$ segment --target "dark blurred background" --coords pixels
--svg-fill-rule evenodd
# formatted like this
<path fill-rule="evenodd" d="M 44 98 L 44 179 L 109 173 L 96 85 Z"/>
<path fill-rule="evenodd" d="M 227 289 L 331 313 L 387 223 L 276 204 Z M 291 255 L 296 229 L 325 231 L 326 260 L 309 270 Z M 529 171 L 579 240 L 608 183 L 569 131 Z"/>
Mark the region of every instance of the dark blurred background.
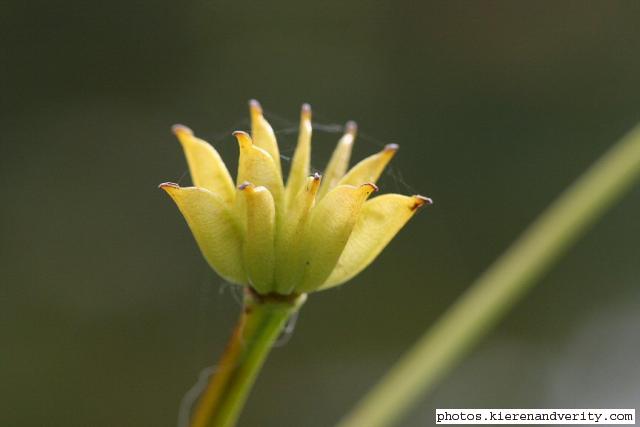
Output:
<path fill-rule="evenodd" d="M 168 130 L 173 123 L 185 123 L 212 142 L 233 166 L 238 151 L 229 131 L 248 128 L 246 100 L 260 99 L 288 155 L 292 150 L 300 103 L 311 102 L 317 123 L 334 125 L 354 118 L 365 136 L 357 141 L 356 161 L 389 141 L 401 144 L 401 151 L 380 183 L 382 191 L 428 194 L 437 203 L 417 216 L 372 266 L 346 286 L 311 296 L 288 343 L 274 350 L 239 421 L 242 426 L 328 426 L 337 421 L 401 354 L 571 181 L 640 119 L 640 3 L 634 1 L 510 2 L 325 1 L 321 2 L 169 1 L 50 2 L 9 0 L 2 3 L 0 17 L 2 47 L 0 176 L 3 186 L 0 251 L 0 426 L 175 426 L 180 401 L 203 368 L 216 362 L 240 309 L 233 290 L 207 268 L 174 204 L 155 186 L 162 181 L 190 182 L 180 146 Z M 403 426 L 431 425 L 435 407 L 638 407 L 640 400 L 640 296 L 639 279 L 640 191 L 637 187 L 592 230 L 444 383 L 407 417 Z M 313 166 L 321 169 L 340 134 L 316 131 Z"/>

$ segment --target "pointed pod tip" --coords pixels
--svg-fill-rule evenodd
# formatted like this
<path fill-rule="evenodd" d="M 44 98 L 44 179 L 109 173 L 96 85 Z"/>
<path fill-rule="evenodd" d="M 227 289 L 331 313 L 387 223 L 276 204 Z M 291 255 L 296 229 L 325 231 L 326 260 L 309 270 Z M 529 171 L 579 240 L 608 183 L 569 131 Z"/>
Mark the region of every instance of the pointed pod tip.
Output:
<path fill-rule="evenodd" d="M 249 102 L 249 106 L 251 114 L 254 115 L 262 115 L 263 111 L 261 105 L 257 100 L 253 99 L 252 98 Z"/>
<path fill-rule="evenodd" d="M 184 125 L 180 124 L 174 124 L 171 128 L 172 133 L 177 136 L 184 135 L 193 135 L 193 131 L 188 127 Z"/>
<path fill-rule="evenodd" d="M 414 201 L 413 205 L 409 208 L 414 211 L 426 205 L 433 205 L 433 201 L 431 198 L 420 195 L 414 195 L 413 197 Z"/>
<path fill-rule="evenodd" d="M 239 184 L 238 189 L 242 191 L 248 188 L 253 187 L 253 186 L 254 185 L 247 181 L 244 181 L 240 186 Z"/>
<path fill-rule="evenodd" d="M 314 173 L 314 174 L 308 177 L 306 190 L 311 193 L 315 195 L 320 185 L 322 176 L 318 173 Z"/>
<path fill-rule="evenodd" d="M 354 137 L 357 132 L 358 127 L 356 122 L 354 121 L 348 121 L 345 126 L 345 133 L 350 134 Z"/>
<path fill-rule="evenodd" d="M 171 182 L 166 182 L 159 184 L 157 187 L 169 193 L 170 192 L 174 190 L 180 189 L 180 187 L 178 184 Z"/>
<path fill-rule="evenodd" d="M 368 192 L 369 194 L 375 192 L 377 192 L 379 189 L 377 185 L 371 182 L 369 182 L 367 183 L 363 184 L 362 183 L 361 188 L 368 187 Z"/>
<path fill-rule="evenodd" d="M 311 118 L 312 112 L 310 104 L 306 103 L 304 103 L 301 108 L 301 118 L 305 120 L 310 120 Z"/>
<path fill-rule="evenodd" d="M 389 144 L 385 145 L 383 150 L 384 152 L 393 153 L 397 152 L 399 149 L 399 145 L 394 143 Z"/>
<path fill-rule="evenodd" d="M 246 146 L 252 145 L 252 141 L 251 138 L 248 133 L 247 133 L 243 131 L 234 131 L 232 134 L 237 140 L 239 144 L 241 147 Z"/>
<path fill-rule="evenodd" d="M 262 186 L 255 186 L 253 183 L 246 181 L 244 183 L 239 186 L 238 187 L 238 188 L 245 196 L 250 198 L 257 194 L 265 192 L 269 192 L 269 191 L 266 187 Z"/>

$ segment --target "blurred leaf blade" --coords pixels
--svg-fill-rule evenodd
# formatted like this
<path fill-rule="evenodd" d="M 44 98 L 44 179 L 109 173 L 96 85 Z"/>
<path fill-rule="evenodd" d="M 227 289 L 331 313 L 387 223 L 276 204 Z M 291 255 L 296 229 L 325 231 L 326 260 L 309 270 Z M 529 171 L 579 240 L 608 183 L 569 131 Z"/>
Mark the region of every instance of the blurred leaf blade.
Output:
<path fill-rule="evenodd" d="M 435 386 L 535 283 L 592 225 L 630 189 L 640 176 L 640 125 L 637 125 L 572 184 L 522 235 L 488 270 L 478 278 L 433 327 L 429 329 L 388 373 L 337 426 L 341 427 L 381 427 L 395 424 L 426 393 Z"/>

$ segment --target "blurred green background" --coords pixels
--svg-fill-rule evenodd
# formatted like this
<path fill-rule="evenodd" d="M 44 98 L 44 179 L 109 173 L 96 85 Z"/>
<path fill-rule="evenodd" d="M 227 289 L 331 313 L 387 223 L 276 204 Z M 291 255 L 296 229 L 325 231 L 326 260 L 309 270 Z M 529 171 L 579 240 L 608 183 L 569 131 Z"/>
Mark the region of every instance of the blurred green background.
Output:
<path fill-rule="evenodd" d="M 315 295 L 306 303 L 289 343 L 273 351 L 241 418 L 241 426 L 328 426 L 335 422 L 555 196 L 640 118 L 640 3 L 634 1 L 510 2 L 325 1 L 321 2 L 171 1 L 48 2 L 8 0 L 0 8 L 0 32 L 2 41 L 0 178 L 4 186 L 0 226 L 0 426 L 175 426 L 180 400 L 203 368 L 216 362 L 240 309 L 233 290 L 207 268 L 174 204 L 155 186 L 162 181 L 190 182 L 180 146 L 168 130 L 173 123 L 186 123 L 212 142 L 233 166 L 238 151 L 229 131 L 248 128 L 246 100 L 259 98 L 280 137 L 284 155 L 292 152 L 300 103 L 311 102 L 318 124 L 339 124 L 356 119 L 364 136 L 357 141 L 356 160 L 392 141 L 402 146 L 391 171 L 381 180 L 381 191 L 429 194 L 437 203 L 411 221 L 376 262 L 347 286 Z M 640 221 L 640 191 L 637 187 L 559 264 L 458 369 L 405 420 L 405 426 L 432 425 L 435 407 L 638 407 L 640 400 Z M 313 166 L 321 169 L 340 134 L 316 132 Z"/>

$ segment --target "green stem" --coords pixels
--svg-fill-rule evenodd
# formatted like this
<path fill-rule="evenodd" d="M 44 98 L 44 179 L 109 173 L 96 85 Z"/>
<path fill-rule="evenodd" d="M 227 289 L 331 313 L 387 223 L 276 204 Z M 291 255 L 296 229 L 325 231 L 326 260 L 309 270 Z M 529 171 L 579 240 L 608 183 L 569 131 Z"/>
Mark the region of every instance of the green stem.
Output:
<path fill-rule="evenodd" d="M 640 176 L 640 126 L 638 126 L 606 153 L 552 204 L 524 233 L 466 292 L 365 397 L 352 412 L 340 423 L 338 427 L 379 427 L 393 424 L 456 365 L 471 347 L 482 338 L 575 241 L 623 195 Z"/>
<path fill-rule="evenodd" d="M 307 296 L 303 295 L 284 296 L 276 295 L 259 295 L 248 288 L 245 294 L 243 311 L 232 336 L 212 378 L 200 399 L 191 420 L 190 427 L 230 427 L 234 426 L 247 398 L 249 392 L 266 358 L 288 319 L 302 304 Z"/>

